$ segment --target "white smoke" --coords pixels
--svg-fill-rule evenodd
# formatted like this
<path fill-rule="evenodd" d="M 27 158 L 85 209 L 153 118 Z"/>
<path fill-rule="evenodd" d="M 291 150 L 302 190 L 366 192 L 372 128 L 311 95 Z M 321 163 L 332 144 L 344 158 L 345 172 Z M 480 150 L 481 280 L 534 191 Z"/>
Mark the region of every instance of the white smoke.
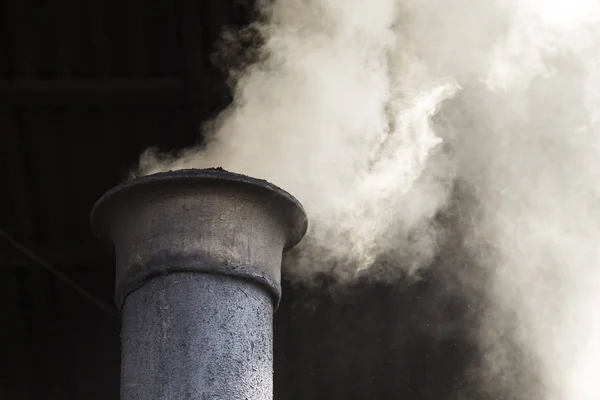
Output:
<path fill-rule="evenodd" d="M 342 280 L 354 276 L 356 269 L 369 268 L 383 249 L 395 249 L 399 255 L 411 253 L 411 257 L 405 257 L 412 270 L 428 263 L 434 254 L 437 232 L 423 224 L 444 204 L 449 184 L 431 179 L 417 185 L 413 184 L 421 174 L 429 154 L 441 140 L 430 128 L 429 121 L 441 100 L 451 96 L 458 87 L 452 78 L 433 80 L 425 65 L 420 64 L 403 35 L 394 28 L 399 8 L 395 0 L 379 0 L 376 6 L 369 6 L 362 0 L 340 1 L 277 1 L 263 10 L 269 21 L 260 27 L 265 41 L 262 51 L 264 61 L 251 65 L 237 78 L 233 105 L 216 121 L 214 131 L 207 132 L 208 144 L 206 149 L 191 149 L 174 158 L 157 161 L 155 153 L 146 153 L 141 159 L 141 172 L 145 174 L 162 170 L 196 167 L 220 166 L 228 170 L 266 179 L 288 190 L 304 204 L 311 222 L 300 260 L 293 273 L 299 277 L 307 277 L 326 268 Z M 333 262 L 314 263 L 315 259 L 329 259 Z M 390 228 L 397 232 L 388 240 Z M 410 240 L 410 246 L 397 245 Z"/>
<path fill-rule="evenodd" d="M 172 157 L 147 153 L 142 157 L 139 173 L 144 174 L 172 169 L 221 166 L 228 170 L 266 179 L 293 193 L 307 208 L 311 226 L 291 275 L 303 280 L 323 271 L 343 280 L 352 279 L 358 269 L 369 269 L 383 253 L 399 260 L 402 267 L 388 273 L 412 274 L 431 262 L 444 238 L 444 227 L 436 223 L 435 215 L 449 205 L 453 180 L 459 180 L 472 190 L 476 202 L 464 234 L 466 248 L 489 279 L 470 282 L 488 296 L 479 337 L 486 352 L 484 374 L 500 379 L 519 367 L 507 355 L 500 338 L 509 333 L 539 372 L 539 380 L 514 398 L 554 400 L 600 400 L 600 313 L 596 312 L 600 302 L 600 1 L 591 0 L 277 0 L 261 5 L 266 22 L 259 26 L 264 42 L 259 60 L 237 76 L 233 103 L 211 126 L 205 148 L 190 149 Z"/>

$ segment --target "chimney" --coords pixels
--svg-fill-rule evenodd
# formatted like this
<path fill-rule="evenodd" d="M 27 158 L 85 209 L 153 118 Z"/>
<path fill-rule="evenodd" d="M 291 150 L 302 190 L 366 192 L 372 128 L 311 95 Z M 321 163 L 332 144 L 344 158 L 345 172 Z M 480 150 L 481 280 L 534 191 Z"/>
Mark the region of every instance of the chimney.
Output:
<path fill-rule="evenodd" d="M 182 170 L 145 176 L 113 188 L 98 201 L 92 210 L 91 223 L 97 235 L 112 242 L 116 253 L 116 303 L 122 314 L 121 351 L 121 400 L 185 399 L 220 400 L 265 400 L 273 398 L 273 314 L 281 295 L 280 277 L 282 253 L 296 245 L 307 231 L 307 218 L 301 204 L 291 195 L 268 182 L 216 169 Z"/>

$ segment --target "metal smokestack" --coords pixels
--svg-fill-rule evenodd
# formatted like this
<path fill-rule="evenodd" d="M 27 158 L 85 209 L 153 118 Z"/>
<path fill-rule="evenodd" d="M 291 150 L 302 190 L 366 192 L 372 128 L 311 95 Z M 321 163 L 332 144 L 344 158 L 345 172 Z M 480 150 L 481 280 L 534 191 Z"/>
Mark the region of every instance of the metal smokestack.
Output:
<path fill-rule="evenodd" d="M 92 224 L 97 235 L 113 242 L 116 253 L 116 302 L 122 313 L 122 349 L 121 400 L 183 399 L 264 400 L 273 397 L 272 317 L 281 295 L 280 278 L 282 253 L 297 244 L 307 231 L 307 219 L 301 204 L 292 196 L 270 183 L 217 169 L 185 170 L 150 175 L 130 181 L 107 192 L 97 203 L 92 212 Z"/>

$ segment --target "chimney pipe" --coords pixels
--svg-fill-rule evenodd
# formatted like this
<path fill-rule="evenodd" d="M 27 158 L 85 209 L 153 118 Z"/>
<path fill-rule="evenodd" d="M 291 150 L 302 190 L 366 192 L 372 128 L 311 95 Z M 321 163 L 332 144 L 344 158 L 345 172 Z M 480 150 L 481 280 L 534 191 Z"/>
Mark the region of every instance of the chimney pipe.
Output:
<path fill-rule="evenodd" d="M 127 182 L 107 192 L 95 205 L 90 218 L 96 235 L 112 242 L 116 253 L 116 302 L 122 313 L 121 352 L 121 400 L 185 399 L 266 400 L 273 397 L 273 314 L 281 296 L 280 277 L 282 253 L 296 245 L 307 231 L 307 218 L 301 204 L 291 195 L 268 182 L 217 169 L 175 171 L 150 175 Z"/>

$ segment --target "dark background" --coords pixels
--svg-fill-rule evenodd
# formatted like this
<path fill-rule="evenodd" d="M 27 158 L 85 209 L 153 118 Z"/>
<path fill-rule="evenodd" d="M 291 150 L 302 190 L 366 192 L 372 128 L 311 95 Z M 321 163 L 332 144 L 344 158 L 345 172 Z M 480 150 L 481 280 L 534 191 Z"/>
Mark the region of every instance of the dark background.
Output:
<path fill-rule="evenodd" d="M 88 216 L 94 201 L 106 190 L 124 180 L 142 150 L 152 145 L 168 151 L 198 142 L 198 125 L 227 105 L 230 100 L 223 73 L 213 66 L 211 55 L 224 27 L 239 27 L 249 22 L 251 5 L 231 0 L 115 0 L 97 1 L 59 0 L 6 0 L 0 6 L 0 228 L 107 303 L 113 305 L 113 262 L 111 252 L 100 246 L 89 229 Z M 463 390 L 474 391 L 467 368 L 477 355 L 469 335 L 469 304 L 454 292 L 450 293 L 437 271 L 465 262 L 454 249 L 461 245 L 457 242 L 449 246 L 430 274 L 418 283 L 364 283 L 333 291 L 325 281 L 310 287 L 285 284 L 283 302 L 276 316 L 275 394 L 277 399 L 450 399 Z M 118 399 L 119 373 L 119 320 L 102 311 L 0 237 L 0 399 Z"/>

